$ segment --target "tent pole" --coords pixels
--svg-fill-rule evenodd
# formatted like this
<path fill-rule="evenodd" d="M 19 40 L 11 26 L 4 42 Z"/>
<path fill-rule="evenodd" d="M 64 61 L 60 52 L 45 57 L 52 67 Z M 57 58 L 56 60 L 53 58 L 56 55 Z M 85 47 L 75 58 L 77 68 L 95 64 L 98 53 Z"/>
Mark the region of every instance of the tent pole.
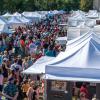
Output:
<path fill-rule="evenodd" d="M 100 83 L 97 83 L 96 86 L 96 96 L 98 100 L 100 100 Z"/>
<path fill-rule="evenodd" d="M 44 79 L 44 94 L 43 98 L 44 96 L 43 100 L 47 100 L 47 81 L 48 80 Z"/>

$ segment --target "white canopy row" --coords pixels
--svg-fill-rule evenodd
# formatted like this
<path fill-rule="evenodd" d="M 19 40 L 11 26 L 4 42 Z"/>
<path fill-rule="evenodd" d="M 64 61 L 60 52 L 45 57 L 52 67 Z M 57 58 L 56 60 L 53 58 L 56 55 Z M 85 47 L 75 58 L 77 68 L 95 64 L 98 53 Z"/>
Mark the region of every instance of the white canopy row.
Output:
<path fill-rule="evenodd" d="M 69 41 L 67 45 L 67 50 L 66 48 L 65 52 L 61 52 L 58 56 L 54 58 L 50 58 L 48 57 L 49 60 L 47 60 L 47 57 L 44 57 L 40 59 L 46 58 L 43 62 L 39 61 L 29 68 L 22 72 L 28 74 L 42 74 L 44 73 L 45 78 L 51 80 L 61 80 L 78 81 L 85 81 L 96 82 L 100 82 L 100 66 L 99 68 L 100 62 L 100 38 L 94 32 L 94 30 L 90 30 L 90 31 L 83 35 L 73 40 Z M 30 72 L 31 70 L 31 73 Z"/>
<path fill-rule="evenodd" d="M 87 26 L 88 27 L 92 27 L 96 25 L 96 20 L 100 20 L 100 16 L 99 12 L 98 12 L 95 10 L 90 10 L 88 11 L 90 12 L 86 13 L 82 11 L 78 10 L 79 11 L 72 11 L 71 17 L 68 18 L 68 25 L 74 27 L 83 27 Z"/>
<path fill-rule="evenodd" d="M 52 15 L 58 14 L 62 14 L 66 12 L 62 10 L 59 10 L 61 11 L 55 10 L 51 11 L 38 11 L 30 12 L 26 11 L 22 13 L 14 12 L 16 13 L 11 14 L 8 12 L 1 16 L 8 17 L 15 16 L 19 16 L 24 15 L 25 17 L 29 17 L 33 18 L 37 17 L 35 18 L 42 18 L 46 16 L 47 15 L 53 14 Z"/>
<path fill-rule="evenodd" d="M 0 24 L 6 24 L 6 26 L 9 26 L 13 28 L 14 29 L 19 26 L 21 26 L 25 27 L 27 24 L 36 23 L 40 22 L 42 18 L 43 19 L 46 18 L 47 14 L 49 17 L 49 15 L 62 14 L 65 12 L 61 10 L 62 11 L 53 10 L 55 11 L 40 11 L 30 12 L 26 12 L 20 13 L 16 12 L 12 14 L 8 13 L 8 12 L 0 17 L 0 21 L 1 19 Z"/>

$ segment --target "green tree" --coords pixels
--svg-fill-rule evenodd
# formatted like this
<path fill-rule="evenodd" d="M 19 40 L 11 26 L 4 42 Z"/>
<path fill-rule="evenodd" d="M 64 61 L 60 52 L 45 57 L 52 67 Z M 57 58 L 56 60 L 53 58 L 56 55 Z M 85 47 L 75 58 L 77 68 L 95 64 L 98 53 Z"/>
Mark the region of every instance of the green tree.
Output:
<path fill-rule="evenodd" d="M 80 3 L 80 9 L 84 11 L 89 11 L 87 10 L 92 9 L 93 5 L 93 0 L 81 0 Z"/>
<path fill-rule="evenodd" d="M 23 3 L 23 7 L 24 11 L 31 11 L 35 10 L 35 0 L 25 0 Z"/>
<path fill-rule="evenodd" d="M 72 0 L 71 3 L 72 6 L 74 10 L 75 10 L 79 9 L 80 5 L 80 0 Z"/>
<path fill-rule="evenodd" d="M 13 0 L 4 0 L 4 4 L 3 5 L 4 11 L 8 11 L 13 12 L 15 11 L 15 6 Z"/>
<path fill-rule="evenodd" d="M 15 10 L 19 12 L 22 11 L 24 11 L 23 2 L 23 0 L 13 0 L 14 6 L 15 6 Z"/>
<path fill-rule="evenodd" d="M 41 0 L 39 0 L 39 7 L 38 8 L 41 12 L 43 10 L 47 10 L 47 0 L 42 0 L 42 3 Z"/>
<path fill-rule="evenodd" d="M 20 11 L 18 12 L 29 11 L 44 10 L 61 10 L 61 9 L 69 11 L 72 10 L 76 10 L 80 8 L 85 11 L 88 11 L 86 10 L 91 9 L 93 0 L 1 0 L 0 3 L 0 12 L 7 12 L 7 11 L 11 12 Z"/>
<path fill-rule="evenodd" d="M 4 0 L 0 0 L 0 12 L 3 13 L 4 9 L 3 8 Z"/>
<path fill-rule="evenodd" d="M 58 0 L 57 2 L 57 6 L 58 10 L 62 10 L 65 9 L 66 5 L 65 6 L 66 1 L 64 0 Z"/>

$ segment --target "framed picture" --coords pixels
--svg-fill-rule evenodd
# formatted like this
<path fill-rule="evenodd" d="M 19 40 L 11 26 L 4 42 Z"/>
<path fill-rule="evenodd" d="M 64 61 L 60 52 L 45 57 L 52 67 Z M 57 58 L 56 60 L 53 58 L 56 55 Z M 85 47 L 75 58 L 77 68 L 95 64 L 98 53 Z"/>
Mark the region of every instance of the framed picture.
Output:
<path fill-rule="evenodd" d="M 51 90 L 56 91 L 66 91 L 67 83 L 64 81 L 52 81 L 51 84 Z"/>

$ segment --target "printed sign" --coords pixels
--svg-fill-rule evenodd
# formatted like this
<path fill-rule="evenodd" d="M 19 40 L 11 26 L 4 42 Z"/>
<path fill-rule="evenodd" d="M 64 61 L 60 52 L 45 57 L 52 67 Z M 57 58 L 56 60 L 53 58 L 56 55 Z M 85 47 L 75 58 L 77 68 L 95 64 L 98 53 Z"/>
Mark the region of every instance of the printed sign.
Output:
<path fill-rule="evenodd" d="M 64 81 L 52 81 L 51 89 L 54 91 L 66 91 L 66 82 Z"/>

